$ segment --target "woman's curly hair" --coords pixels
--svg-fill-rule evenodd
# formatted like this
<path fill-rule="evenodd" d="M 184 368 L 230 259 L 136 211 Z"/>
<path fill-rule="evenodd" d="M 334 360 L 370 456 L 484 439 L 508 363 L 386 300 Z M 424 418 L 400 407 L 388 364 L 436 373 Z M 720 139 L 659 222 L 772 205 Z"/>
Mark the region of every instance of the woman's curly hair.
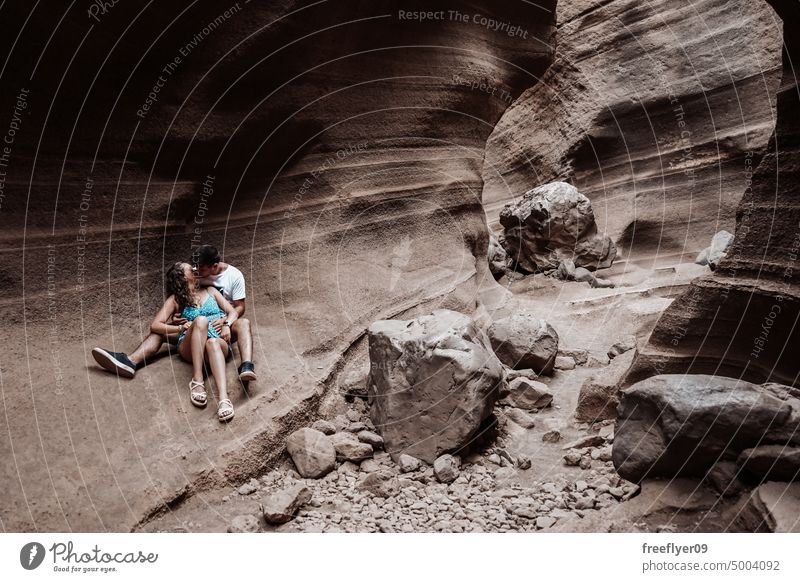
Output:
<path fill-rule="evenodd" d="M 179 309 L 181 312 L 184 308 L 193 304 L 192 295 L 187 282 L 184 271 L 184 267 L 186 263 L 181 262 L 177 262 L 169 268 L 166 274 L 166 287 L 167 295 L 174 295 Z"/>

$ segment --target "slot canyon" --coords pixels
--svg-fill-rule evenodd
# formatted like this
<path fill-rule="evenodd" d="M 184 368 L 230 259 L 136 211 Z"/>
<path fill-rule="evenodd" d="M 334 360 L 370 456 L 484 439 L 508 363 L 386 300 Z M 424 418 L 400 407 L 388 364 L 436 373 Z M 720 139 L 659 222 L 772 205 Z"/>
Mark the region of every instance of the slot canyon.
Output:
<path fill-rule="evenodd" d="M 452 1 L 258 2 L 98 3 L 46 9 L 19 1 L 0 5 L 0 134 L 0 278 L 5 292 L 0 310 L 12 336 L 0 356 L 3 531 L 387 531 L 800 531 L 798 350 L 800 219 L 800 92 L 792 63 L 798 59 L 798 3 L 705 0 Z M 190 261 L 200 244 L 210 244 L 244 275 L 257 381 L 239 381 L 239 346 L 225 372 L 236 419 L 217 423 L 216 383 L 208 373 L 209 407 L 198 411 L 189 400 L 192 366 L 166 346 L 130 379 L 103 370 L 91 355 L 94 347 L 130 354 L 150 332 L 152 320 L 168 296 L 166 271 L 177 261 Z M 712 239 L 728 241 L 715 258 Z"/>

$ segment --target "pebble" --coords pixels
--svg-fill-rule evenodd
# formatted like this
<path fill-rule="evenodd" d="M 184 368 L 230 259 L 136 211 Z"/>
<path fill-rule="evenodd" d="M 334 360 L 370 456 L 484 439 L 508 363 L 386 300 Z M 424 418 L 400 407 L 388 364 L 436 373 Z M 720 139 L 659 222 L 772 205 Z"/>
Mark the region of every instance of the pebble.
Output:
<path fill-rule="evenodd" d="M 336 431 L 336 427 L 330 422 L 326 420 L 316 420 L 311 426 L 311 428 L 323 433 L 323 434 L 330 435 L 334 434 Z"/>
<path fill-rule="evenodd" d="M 250 483 L 246 483 L 238 488 L 238 493 L 244 496 L 252 494 L 257 491 L 257 487 Z"/>
<path fill-rule="evenodd" d="M 384 445 L 384 439 L 378 434 L 368 430 L 363 430 L 357 433 L 359 441 L 371 445 L 375 449 L 382 449 Z"/>
<path fill-rule="evenodd" d="M 542 434 L 541 440 L 544 442 L 555 443 L 559 442 L 562 437 L 561 432 L 557 429 L 552 429 Z"/>
<path fill-rule="evenodd" d="M 421 461 L 416 458 L 406 454 L 401 454 L 398 459 L 398 463 L 400 467 L 400 471 L 403 473 L 407 473 L 412 472 L 418 470 L 421 466 Z"/>

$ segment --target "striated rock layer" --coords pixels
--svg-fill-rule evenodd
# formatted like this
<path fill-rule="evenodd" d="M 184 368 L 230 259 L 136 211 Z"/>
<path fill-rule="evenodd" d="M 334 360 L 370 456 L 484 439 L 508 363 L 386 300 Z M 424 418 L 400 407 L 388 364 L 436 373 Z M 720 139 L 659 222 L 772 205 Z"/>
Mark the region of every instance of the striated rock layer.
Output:
<path fill-rule="evenodd" d="M 0 356 L 5 412 L 0 430 L 0 456 L 17 462 L 4 464 L 0 478 L 6 497 L 0 520 L 6 530 L 124 530 L 209 484 L 245 478 L 281 453 L 283 439 L 307 410 L 317 408 L 346 360 L 363 348 L 365 328 L 375 320 L 443 306 L 473 311 L 478 280 L 488 277 L 481 171 L 485 142 L 507 104 L 538 79 L 551 61 L 554 0 L 528 4 L 515 1 L 443 2 L 432 19 L 420 20 L 418 12 L 433 10 L 424 1 L 328 2 L 275 1 L 174 3 L 163 0 L 148 4 L 120 2 L 92 16 L 80 2 L 64 12 L 32 3 L 4 3 L 0 9 L 0 52 L 3 56 L 0 136 L 14 117 L 15 137 L 9 163 L 3 165 L 0 250 L 1 314 L 15 331 L 9 348 Z M 98 370 L 87 354 L 93 345 L 131 351 L 163 299 L 163 268 L 201 243 L 214 243 L 248 278 L 247 315 L 255 324 L 258 383 L 244 393 L 229 364 L 236 419 L 227 429 L 186 403 L 190 367 L 174 358 L 157 361 L 126 384 Z"/>
<path fill-rule="evenodd" d="M 795 386 L 800 385 L 800 365 L 796 356 L 800 345 L 800 274 L 797 263 L 800 249 L 800 89 L 792 64 L 800 60 L 800 41 L 790 33 L 800 27 L 800 6 L 775 2 L 774 6 L 784 22 L 785 39 L 782 82 L 777 101 L 777 123 L 767 152 L 753 176 L 752 182 L 738 208 L 734 241 L 713 276 L 698 279 L 670 305 L 660 319 L 628 378 L 631 382 L 656 373 L 711 373 L 744 378 L 752 382 L 772 381 Z"/>
<path fill-rule="evenodd" d="M 490 224 L 495 225 L 502 205 L 534 186 L 557 179 L 571 182 L 592 201 L 599 228 L 613 238 L 625 256 L 631 250 L 639 257 L 696 255 L 721 228 L 732 229 L 736 207 L 774 126 L 774 94 L 779 80 L 781 25 L 767 3 L 742 0 L 702 0 L 689 6 L 670 0 L 642 3 L 634 0 L 588 1 L 558 3 L 557 57 L 540 82 L 528 90 L 503 114 L 486 147 L 483 196 Z"/>

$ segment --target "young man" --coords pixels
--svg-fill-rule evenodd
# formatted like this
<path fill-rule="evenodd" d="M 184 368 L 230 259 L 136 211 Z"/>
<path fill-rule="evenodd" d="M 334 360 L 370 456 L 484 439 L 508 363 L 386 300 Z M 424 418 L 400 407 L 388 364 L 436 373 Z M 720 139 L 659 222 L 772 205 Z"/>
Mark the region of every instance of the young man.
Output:
<path fill-rule="evenodd" d="M 252 336 L 249 320 L 243 318 L 245 311 L 245 282 L 242 272 L 235 267 L 221 261 L 217 249 L 210 245 L 202 245 L 197 250 L 192 263 L 200 280 L 201 285 L 215 286 L 234 307 L 238 314 L 238 319 L 229 327 L 232 341 L 237 341 L 242 361 L 239 371 L 239 379 L 243 381 L 253 381 L 257 379 L 252 361 Z M 133 378 L 137 370 L 145 365 L 146 361 L 158 352 L 164 342 L 169 341 L 173 343 L 177 341 L 177 336 L 173 337 L 150 333 L 130 356 L 123 352 L 113 352 L 100 348 L 94 348 L 91 353 L 99 365 L 109 371 L 127 378 Z M 209 323 L 224 337 L 223 327 L 228 325 L 224 317 Z M 176 313 L 172 321 L 177 325 L 183 321 Z"/>

